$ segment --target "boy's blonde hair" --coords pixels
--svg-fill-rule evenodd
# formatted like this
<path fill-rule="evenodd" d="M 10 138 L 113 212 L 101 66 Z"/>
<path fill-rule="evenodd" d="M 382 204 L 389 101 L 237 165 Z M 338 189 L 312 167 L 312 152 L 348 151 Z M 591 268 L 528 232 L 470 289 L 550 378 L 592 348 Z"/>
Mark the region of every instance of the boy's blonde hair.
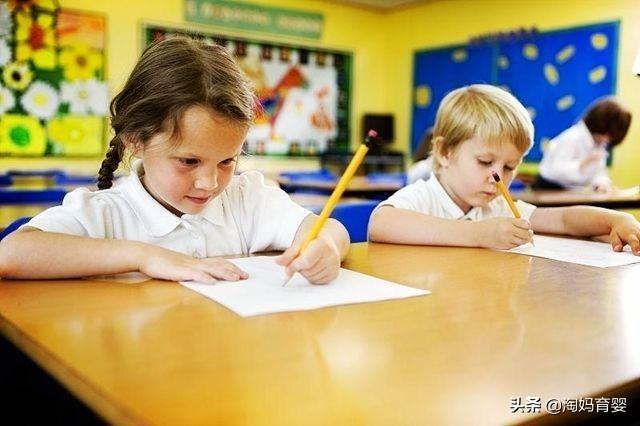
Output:
<path fill-rule="evenodd" d="M 494 86 L 482 84 L 477 84 L 459 88 L 446 95 L 439 106 L 434 127 L 433 153 L 436 158 L 432 165 L 435 172 L 441 167 L 437 157 L 449 153 L 453 153 L 462 142 L 477 136 L 487 143 L 497 143 L 510 142 L 525 155 L 532 146 L 534 131 L 532 122 L 528 112 L 516 98 L 506 91 Z"/>

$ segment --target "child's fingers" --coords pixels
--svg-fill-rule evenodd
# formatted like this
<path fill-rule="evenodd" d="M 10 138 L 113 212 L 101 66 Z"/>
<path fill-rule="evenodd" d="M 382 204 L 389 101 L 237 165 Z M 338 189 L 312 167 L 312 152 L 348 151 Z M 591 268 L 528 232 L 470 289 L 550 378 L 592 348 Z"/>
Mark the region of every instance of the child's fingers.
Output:
<path fill-rule="evenodd" d="M 198 269 L 193 269 L 188 273 L 188 277 L 187 280 L 192 280 L 205 283 L 212 284 L 216 282 L 218 280 L 211 275 L 205 271 Z"/>
<path fill-rule="evenodd" d="M 623 244 L 618 234 L 615 231 L 610 234 L 611 245 L 614 251 L 618 252 L 622 251 L 623 245 Z"/>
<path fill-rule="evenodd" d="M 640 255 L 640 240 L 639 240 L 637 235 L 633 234 L 627 239 L 627 242 L 631 248 L 634 255 Z"/>
<path fill-rule="evenodd" d="M 293 262 L 291 262 L 287 268 L 287 273 L 291 275 L 298 271 L 308 270 L 312 268 L 321 260 L 320 256 L 316 255 L 316 250 L 310 245 L 308 249 L 301 255 L 296 258 Z"/>
<path fill-rule="evenodd" d="M 283 266 L 288 266 L 296 257 L 298 252 L 298 248 L 297 246 L 293 246 L 284 251 L 281 255 L 277 256 L 275 260 L 278 265 Z"/>
<path fill-rule="evenodd" d="M 531 228 L 530 222 L 528 220 L 521 218 L 519 219 L 514 219 L 512 223 L 519 229 L 528 230 Z"/>

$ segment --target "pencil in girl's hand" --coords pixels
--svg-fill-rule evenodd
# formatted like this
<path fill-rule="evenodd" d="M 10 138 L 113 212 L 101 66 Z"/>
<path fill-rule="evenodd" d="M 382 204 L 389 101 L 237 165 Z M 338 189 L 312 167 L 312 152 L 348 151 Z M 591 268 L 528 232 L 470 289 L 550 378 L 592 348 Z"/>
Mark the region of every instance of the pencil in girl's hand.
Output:
<path fill-rule="evenodd" d="M 510 208 L 515 218 L 521 218 L 521 215 L 517 206 L 514 202 L 506 186 L 496 171 L 492 171 L 492 176 L 497 185 L 497 186 Z M 533 241 L 533 235 L 531 241 L 532 245 L 536 246 Z"/>
<path fill-rule="evenodd" d="M 312 228 L 307 235 L 296 255 L 296 257 L 305 250 L 309 243 L 317 237 L 322 227 L 332 212 L 363 159 L 369 149 L 376 140 L 378 134 L 375 130 L 370 129 L 363 143 L 359 147 L 336 186 L 326 204 Z M 286 285 L 293 275 L 287 277 L 282 286 Z"/>

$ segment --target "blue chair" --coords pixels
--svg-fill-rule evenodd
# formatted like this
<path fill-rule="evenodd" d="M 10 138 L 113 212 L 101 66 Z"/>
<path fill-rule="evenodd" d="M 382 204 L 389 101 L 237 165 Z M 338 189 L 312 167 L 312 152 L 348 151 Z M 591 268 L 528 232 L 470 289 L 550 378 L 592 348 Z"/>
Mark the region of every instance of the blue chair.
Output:
<path fill-rule="evenodd" d="M 13 180 L 10 174 L 4 173 L 6 174 L 0 174 L 0 186 L 10 186 L 13 184 Z"/>
<path fill-rule="evenodd" d="M 53 187 L 40 190 L 30 189 L 22 189 L 0 188 L 0 205 L 5 204 L 57 204 L 62 203 L 63 199 L 67 192 L 64 188 Z"/>
<path fill-rule="evenodd" d="M 16 230 L 22 225 L 28 222 L 31 218 L 32 217 L 23 217 L 18 219 L 17 219 L 7 226 L 4 230 L 0 231 L 0 241 L 3 239 L 12 232 Z"/>
<path fill-rule="evenodd" d="M 380 201 L 378 200 L 363 200 L 363 202 L 344 203 L 338 204 L 332 212 L 331 217 L 338 220 L 344 225 L 348 232 L 352 243 L 367 241 L 367 233 L 368 225 L 371 214 Z"/>
<path fill-rule="evenodd" d="M 70 175 L 64 172 L 58 172 L 53 177 L 56 185 L 71 186 L 89 186 L 97 184 L 97 177 L 88 175 Z"/>
<path fill-rule="evenodd" d="M 369 173 L 366 177 L 367 181 L 374 183 L 397 183 L 402 186 L 406 186 L 407 182 L 407 174 L 403 172 L 388 173 L 384 172 L 375 172 Z"/>

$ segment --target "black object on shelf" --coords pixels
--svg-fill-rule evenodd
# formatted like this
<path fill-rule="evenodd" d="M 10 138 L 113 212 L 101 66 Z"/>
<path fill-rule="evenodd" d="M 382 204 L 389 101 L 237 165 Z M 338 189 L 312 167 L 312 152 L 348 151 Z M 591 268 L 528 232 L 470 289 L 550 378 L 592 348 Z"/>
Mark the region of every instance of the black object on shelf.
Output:
<path fill-rule="evenodd" d="M 365 175 L 374 172 L 405 172 L 404 154 L 399 151 L 387 150 L 377 146 L 373 146 L 364 158 L 362 164 L 357 173 L 359 175 Z M 355 153 L 350 152 L 332 151 L 328 151 L 320 155 L 320 160 L 321 168 L 330 170 L 338 175 L 342 175 Z"/>

